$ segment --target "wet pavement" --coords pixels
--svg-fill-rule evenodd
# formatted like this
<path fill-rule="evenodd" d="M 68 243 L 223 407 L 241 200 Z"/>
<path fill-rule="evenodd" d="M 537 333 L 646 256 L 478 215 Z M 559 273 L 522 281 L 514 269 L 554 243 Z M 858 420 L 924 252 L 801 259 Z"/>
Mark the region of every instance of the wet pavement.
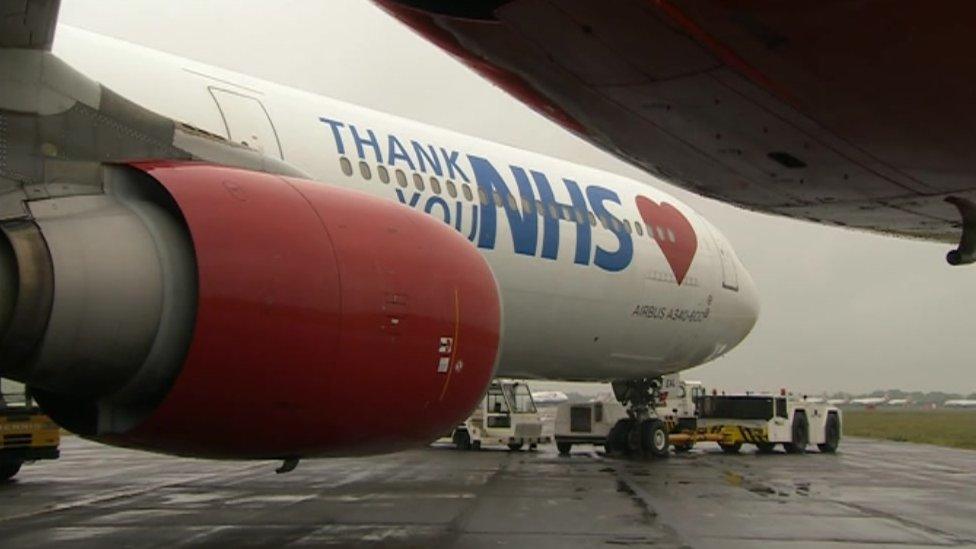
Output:
<path fill-rule="evenodd" d="M 667 460 L 641 463 L 608 459 L 584 446 L 561 458 L 550 445 L 532 453 L 495 450 L 464 452 L 439 447 L 384 456 L 304 461 L 295 472 L 276 476 L 272 462 L 213 462 L 181 459 L 105 447 L 66 436 L 61 460 L 26 466 L 14 482 L 0 485 L 0 546 L 4 548 L 74 547 L 275 546 L 506 547 L 558 548 L 611 546 L 652 547 L 882 547 L 976 546 L 976 452 L 899 443 L 845 439 L 839 455 L 724 455 L 711 445 Z"/>

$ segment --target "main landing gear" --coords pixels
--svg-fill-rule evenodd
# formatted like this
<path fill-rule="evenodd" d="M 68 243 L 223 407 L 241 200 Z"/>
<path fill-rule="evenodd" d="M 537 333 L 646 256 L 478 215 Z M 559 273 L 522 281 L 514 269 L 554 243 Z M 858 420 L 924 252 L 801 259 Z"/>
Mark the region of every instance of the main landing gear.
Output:
<path fill-rule="evenodd" d="M 661 383 L 660 378 L 651 379 L 644 378 L 633 380 L 619 380 L 612 383 L 614 394 L 618 401 L 627 408 L 628 417 L 619 420 L 609 432 L 606 444 L 607 453 L 611 455 L 650 458 L 666 458 L 669 454 L 669 437 L 667 425 L 661 419 L 657 418 L 653 406 L 658 400 Z"/>

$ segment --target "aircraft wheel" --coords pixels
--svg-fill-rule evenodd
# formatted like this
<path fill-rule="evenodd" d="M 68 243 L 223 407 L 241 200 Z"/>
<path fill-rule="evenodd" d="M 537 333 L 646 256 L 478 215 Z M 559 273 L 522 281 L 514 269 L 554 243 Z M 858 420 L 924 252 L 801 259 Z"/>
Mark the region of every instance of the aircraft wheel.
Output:
<path fill-rule="evenodd" d="M 481 441 L 479 440 L 477 441 L 473 441 L 471 444 L 471 448 L 472 450 L 477 451 L 481 449 Z"/>
<path fill-rule="evenodd" d="M 809 443 L 809 424 L 805 412 L 796 412 L 793 420 L 791 432 L 792 436 L 792 442 L 783 444 L 785 451 L 790 454 L 804 454 Z"/>
<path fill-rule="evenodd" d="M 630 451 L 629 444 L 630 432 L 633 428 L 634 420 L 629 418 L 619 419 L 611 429 L 608 435 L 605 446 L 608 453 L 612 455 L 619 455 L 624 456 L 629 455 Z"/>
<path fill-rule="evenodd" d="M 727 454 L 738 454 L 740 451 L 742 446 L 742 442 L 736 442 L 731 444 L 727 444 L 719 443 L 719 445 L 723 452 Z"/>
<path fill-rule="evenodd" d="M 12 479 L 20 470 L 23 463 L 19 461 L 4 461 L 0 463 L 0 483 Z"/>
<path fill-rule="evenodd" d="M 650 419 L 642 422 L 641 427 L 641 449 L 643 454 L 648 457 L 660 458 L 664 458 L 668 457 L 670 448 L 667 427 L 660 419 Z"/>
<path fill-rule="evenodd" d="M 560 455 L 569 455 L 571 451 L 572 443 L 564 442 L 557 442 L 557 448 Z"/>
<path fill-rule="evenodd" d="M 512 451 L 519 451 L 521 450 L 523 446 L 523 442 L 519 441 L 521 442 L 512 442 L 507 444 L 508 448 Z"/>
<path fill-rule="evenodd" d="M 825 443 L 817 445 L 821 453 L 835 453 L 839 445 L 841 433 L 840 421 L 837 414 L 832 413 L 828 415 L 825 427 Z"/>

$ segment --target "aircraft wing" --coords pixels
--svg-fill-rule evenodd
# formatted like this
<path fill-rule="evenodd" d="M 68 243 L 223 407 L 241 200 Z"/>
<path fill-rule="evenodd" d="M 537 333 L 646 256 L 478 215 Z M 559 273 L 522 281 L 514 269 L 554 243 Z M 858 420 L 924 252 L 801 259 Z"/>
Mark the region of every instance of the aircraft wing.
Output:
<path fill-rule="evenodd" d="M 449 0 L 374 0 L 387 11 L 530 106 L 597 145 L 670 182 L 697 193 L 763 212 L 887 233 L 950 242 L 960 240 L 961 214 L 976 198 L 976 66 L 971 53 L 976 45 L 976 4 L 969 2 L 936 3 L 870 0 L 603 0 L 488 0 L 464 2 Z"/>
<path fill-rule="evenodd" d="M 54 37 L 60 0 L 4 0 L 0 5 L 0 48 L 36 49 L 50 50 Z"/>

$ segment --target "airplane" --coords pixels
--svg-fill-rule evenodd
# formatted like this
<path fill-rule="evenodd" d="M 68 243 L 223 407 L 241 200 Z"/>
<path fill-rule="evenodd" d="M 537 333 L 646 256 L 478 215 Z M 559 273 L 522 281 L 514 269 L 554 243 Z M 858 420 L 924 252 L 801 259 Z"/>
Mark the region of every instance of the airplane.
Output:
<path fill-rule="evenodd" d="M 976 407 L 976 400 L 970 399 L 954 399 L 952 400 L 948 400 L 943 403 L 943 407 L 948 407 L 969 408 Z"/>
<path fill-rule="evenodd" d="M 976 85 L 976 65 L 969 62 L 976 5 L 970 2 L 861 2 L 857 0 L 780 2 L 703 2 L 692 0 L 616 0 L 612 2 L 542 2 L 534 0 L 373 0 L 379 6 L 448 53 L 544 116 L 606 151 L 684 189 L 756 211 L 837 226 L 956 244 L 945 256 L 950 266 L 976 262 L 976 137 L 970 92 Z"/>
<path fill-rule="evenodd" d="M 539 405 L 556 405 L 568 401 L 568 397 L 563 391 L 540 391 L 538 392 L 533 392 L 532 397 L 534 402 Z"/>
<path fill-rule="evenodd" d="M 902 398 L 903 399 L 892 399 L 884 403 L 889 406 L 908 406 L 912 404 L 911 400 Z"/>
<path fill-rule="evenodd" d="M 850 404 L 865 406 L 875 406 L 889 402 L 888 396 L 882 397 L 869 397 L 855 398 L 850 400 Z"/>
<path fill-rule="evenodd" d="M 848 399 L 839 398 L 835 398 L 837 399 L 829 399 L 828 398 L 827 403 L 831 405 L 843 405 L 848 403 Z"/>
<path fill-rule="evenodd" d="M 427 444 L 452 428 L 478 404 L 492 376 L 609 382 L 635 418 L 617 425 L 629 446 L 616 449 L 654 456 L 667 452 L 665 426 L 648 413 L 662 376 L 716 359 L 740 343 L 756 323 L 759 307 L 754 283 L 721 231 L 672 196 L 626 178 L 385 114 L 57 24 L 57 0 L 0 1 L 0 376 L 26 383 L 46 412 L 61 426 L 95 441 L 177 455 L 237 459 L 282 459 L 285 473 L 304 457 L 378 453 Z"/>

